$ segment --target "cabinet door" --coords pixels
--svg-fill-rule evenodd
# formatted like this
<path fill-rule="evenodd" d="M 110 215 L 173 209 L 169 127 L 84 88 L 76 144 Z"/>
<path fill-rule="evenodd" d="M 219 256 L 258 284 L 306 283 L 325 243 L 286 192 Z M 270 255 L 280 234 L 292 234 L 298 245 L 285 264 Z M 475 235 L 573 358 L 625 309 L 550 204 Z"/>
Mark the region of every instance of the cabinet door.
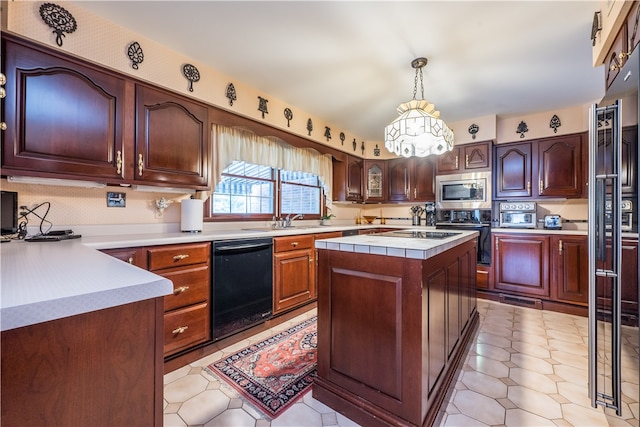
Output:
<path fill-rule="evenodd" d="M 458 173 L 460 170 L 460 147 L 455 147 L 450 151 L 446 152 L 442 154 L 437 157 L 437 174 L 443 174 Z"/>
<path fill-rule="evenodd" d="M 209 134 L 208 108 L 203 105 L 167 92 L 141 85 L 136 85 L 136 115 L 137 119 L 134 168 L 134 179 L 140 181 L 161 183 L 165 185 L 206 187 L 208 183 L 209 155 Z"/>
<path fill-rule="evenodd" d="M 486 170 L 490 169 L 491 163 L 491 142 L 484 142 L 482 143 L 472 144 L 461 146 L 461 149 L 464 149 L 464 170 L 472 172 L 473 171 Z"/>
<path fill-rule="evenodd" d="M 549 249 L 549 236 L 531 236 L 507 234 L 494 234 L 495 285 L 496 289 L 524 295 L 549 297 L 549 273 L 548 269 Z"/>
<path fill-rule="evenodd" d="M 388 175 L 388 201 L 397 202 L 402 202 L 411 200 L 410 192 L 412 183 L 410 178 L 411 170 L 411 163 L 410 159 L 404 158 L 390 159 L 387 163 Z"/>
<path fill-rule="evenodd" d="M 569 135 L 571 136 L 556 137 L 538 141 L 538 194 L 542 196 L 573 197 L 579 197 L 583 194 L 582 151 L 582 135 Z"/>
<path fill-rule="evenodd" d="M 637 178 L 636 167 L 637 163 L 636 148 L 638 142 L 637 137 L 637 125 L 624 128 L 622 129 L 621 150 L 621 159 L 620 172 L 621 190 L 623 194 L 635 195 L 637 184 Z M 598 159 L 604 159 L 602 151 L 607 149 L 602 133 L 605 131 L 599 131 L 598 140 Z M 607 174 L 611 173 L 611 163 L 607 162 L 606 164 L 601 164 L 597 165 L 597 173 L 603 174 Z M 607 138 L 607 144 L 611 143 L 611 138 Z M 607 193 L 612 192 L 608 185 Z"/>
<path fill-rule="evenodd" d="M 414 158 L 413 183 L 413 200 L 422 202 L 435 201 L 435 166 L 432 160 L 425 158 Z"/>
<path fill-rule="evenodd" d="M 552 291 L 552 298 L 562 301 L 584 305 L 588 305 L 588 290 L 589 286 L 588 269 L 588 236 L 560 235 L 553 235 L 551 239 Z"/>
<path fill-rule="evenodd" d="M 524 143 L 522 144 L 510 144 L 507 146 L 498 146 L 496 149 L 496 166 L 495 170 L 496 174 L 495 180 L 496 186 L 494 196 L 496 198 L 526 197 L 531 196 L 532 174 L 532 152 L 530 143 Z"/>
<path fill-rule="evenodd" d="M 639 299 L 638 288 L 639 284 L 638 279 L 638 240 L 623 239 L 621 250 L 621 276 L 621 303 L 622 319 L 624 324 L 638 325 L 638 320 Z M 606 307 L 611 307 L 611 301 L 609 297 L 611 293 L 610 285 L 601 283 L 602 278 L 598 278 L 599 284 L 597 289 L 602 289 L 603 293 L 598 295 L 599 303 Z M 606 242 L 607 259 L 611 261 L 611 241 Z M 610 269 L 611 265 L 604 265 L 600 268 Z"/>
<path fill-rule="evenodd" d="M 365 201 L 381 202 L 386 200 L 386 189 L 385 185 L 386 175 L 386 163 L 381 161 L 373 161 L 365 160 Z"/>
<path fill-rule="evenodd" d="M 362 201 L 363 197 L 363 185 L 364 163 L 363 159 L 348 156 L 347 161 L 347 171 L 346 175 L 347 179 L 346 186 L 346 200 L 353 201 Z"/>
<path fill-rule="evenodd" d="M 9 40 L 3 33 L 4 72 L 7 78 L 6 89 L 7 96 L 4 103 L 4 120 L 9 128 L 4 133 L 2 162 L 3 174 L 15 171 L 17 175 L 35 175 L 48 177 L 121 182 L 125 176 L 125 170 L 122 162 L 127 160 L 123 146 L 126 136 L 125 115 L 127 103 L 133 102 L 133 84 L 127 82 L 121 77 L 107 73 L 87 64 L 50 53 L 27 43 Z"/>
<path fill-rule="evenodd" d="M 314 249 L 305 249 L 274 254 L 274 284 L 273 313 L 276 314 L 303 304 L 313 299 L 317 294 L 315 280 L 315 272 Z"/>

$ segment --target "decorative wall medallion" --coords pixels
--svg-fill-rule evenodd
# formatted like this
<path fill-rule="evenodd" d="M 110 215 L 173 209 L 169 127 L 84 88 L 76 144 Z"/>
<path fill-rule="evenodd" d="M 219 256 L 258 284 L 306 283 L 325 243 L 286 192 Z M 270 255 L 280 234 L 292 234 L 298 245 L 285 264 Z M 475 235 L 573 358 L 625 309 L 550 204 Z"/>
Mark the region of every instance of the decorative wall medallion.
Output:
<path fill-rule="evenodd" d="M 230 82 L 227 86 L 225 95 L 229 100 L 230 107 L 231 106 L 233 106 L 233 102 L 237 100 L 237 96 L 235 87 L 234 87 L 233 83 Z"/>
<path fill-rule="evenodd" d="M 380 156 L 381 152 L 381 151 L 377 143 L 373 151 L 375 157 L 376 156 Z"/>
<path fill-rule="evenodd" d="M 472 139 L 475 140 L 476 138 L 476 134 L 477 134 L 479 130 L 479 126 L 477 124 L 473 123 L 473 124 L 469 126 L 468 131 L 472 136 Z"/>
<path fill-rule="evenodd" d="M 555 134 L 556 132 L 557 134 L 557 129 L 561 126 L 561 122 L 558 116 L 554 114 L 550 121 L 550 127 L 553 128 Z"/>
<path fill-rule="evenodd" d="M 309 118 L 307 122 L 307 124 L 306 128 L 308 131 L 308 136 L 311 136 L 311 132 L 313 129 L 313 124 L 311 118 Z"/>
<path fill-rule="evenodd" d="M 61 47 L 63 44 L 62 37 L 65 37 L 64 33 L 73 33 L 77 28 L 77 24 L 73 16 L 67 10 L 62 7 L 52 3 L 45 3 L 40 6 L 39 10 L 42 20 L 50 27 L 55 30 L 52 32 L 56 34 L 56 44 Z"/>
<path fill-rule="evenodd" d="M 261 111 L 263 120 L 265 118 L 265 114 L 268 114 L 268 111 L 267 106 L 268 100 L 259 96 L 258 95 L 259 100 L 259 104 L 258 111 Z"/>
<path fill-rule="evenodd" d="M 364 156 L 365 152 L 365 145 L 364 141 L 362 141 L 361 146 L 362 155 Z"/>
<path fill-rule="evenodd" d="M 290 122 L 293 118 L 293 114 L 291 109 L 289 108 L 285 108 L 284 113 L 284 117 L 286 118 L 287 122 L 287 127 L 290 127 Z"/>
<path fill-rule="evenodd" d="M 595 46 L 598 32 L 601 31 L 601 20 L 600 22 L 601 12 L 597 10 L 594 14 L 592 25 L 591 38 L 592 42 L 592 46 Z"/>
<path fill-rule="evenodd" d="M 324 137 L 325 137 L 327 141 L 331 140 L 331 129 L 327 126 L 325 126 L 325 128 Z"/>
<path fill-rule="evenodd" d="M 353 151 L 356 151 L 357 147 L 356 139 L 354 138 L 352 142 Z"/>
<path fill-rule="evenodd" d="M 344 133 L 345 132 L 340 132 L 339 137 L 341 141 L 341 145 L 344 145 L 344 140 L 345 142 L 346 137 Z"/>
<path fill-rule="evenodd" d="M 142 63 L 144 59 L 143 51 L 140 45 L 137 41 L 133 41 L 128 47 L 127 52 L 129 58 L 132 62 L 131 66 L 133 69 L 138 70 L 138 64 Z"/>
<path fill-rule="evenodd" d="M 182 68 L 182 72 L 184 76 L 189 82 L 189 86 L 188 90 L 193 93 L 193 82 L 198 82 L 200 79 L 200 74 L 198 70 L 194 65 L 190 64 L 185 64 Z"/>
<path fill-rule="evenodd" d="M 518 133 L 520 134 L 520 138 L 524 138 L 525 135 L 524 134 L 529 131 L 528 130 L 527 124 L 523 121 L 522 120 L 518 126 L 516 133 Z"/>

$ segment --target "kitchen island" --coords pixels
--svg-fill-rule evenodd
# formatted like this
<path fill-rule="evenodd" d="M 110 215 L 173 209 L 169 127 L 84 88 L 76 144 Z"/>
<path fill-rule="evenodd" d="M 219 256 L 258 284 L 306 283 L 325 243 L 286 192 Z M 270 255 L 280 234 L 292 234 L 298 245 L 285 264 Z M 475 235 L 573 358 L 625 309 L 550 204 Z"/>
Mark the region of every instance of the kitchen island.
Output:
<path fill-rule="evenodd" d="M 319 277 L 318 290 L 318 374 L 313 386 L 313 397 L 364 426 L 430 426 L 437 420 L 439 410 L 478 324 L 476 305 L 476 256 L 477 232 L 459 231 L 449 233 L 403 230 L 365 236 L 344 237 L 317 241 Z"/>
<path fill-rule="evenodd" d="M 86 247 L 78 239 L 61 242 L 14 242 L 1 244 L 2 283 L 0 303 L 1 345 L 1 418 L 3 426 L 59 425 L 98 426 L 162 426 L 163 354 L 163 296 L 172 293 L 172 283 L 168 280 Z"/>

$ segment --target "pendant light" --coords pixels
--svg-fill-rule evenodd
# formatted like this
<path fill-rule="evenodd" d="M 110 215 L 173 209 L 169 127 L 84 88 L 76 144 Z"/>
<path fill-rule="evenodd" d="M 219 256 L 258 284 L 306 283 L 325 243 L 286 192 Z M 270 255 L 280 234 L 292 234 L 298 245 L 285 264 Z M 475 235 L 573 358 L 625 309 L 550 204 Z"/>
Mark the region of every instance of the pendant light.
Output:
<path fill-rule="evenodd" d="M 453 133 L 443 120 L 439 118 L 440 112 L 435 110 L 435 106 L 424 99 L 423 73 L 422 69 L 428 62 L 427 58 L 421 57 L 413 60 L 411 64 L 415 71 L 413 99 L 400 105 L 397 109 L 399 116 L 385 128 L 385 147 L 391 152 L 404 157 L 425 157 L 433 154 L 437 155 L 453 149 L 454 137 Z M 420 81 L 422 99 L 416 100 L 418 77 Z"/>

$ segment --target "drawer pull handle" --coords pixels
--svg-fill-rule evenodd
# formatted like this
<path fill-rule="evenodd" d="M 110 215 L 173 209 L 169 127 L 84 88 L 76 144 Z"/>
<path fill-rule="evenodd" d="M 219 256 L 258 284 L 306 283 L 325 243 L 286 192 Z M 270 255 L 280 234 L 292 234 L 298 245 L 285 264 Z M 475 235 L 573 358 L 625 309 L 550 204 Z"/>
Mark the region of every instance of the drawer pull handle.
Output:
<path fill-rule="evenodd" d="M 118 175 L 121 175 L 122 171 L 123 162 L 122 153 L 119 149 L 117 152 L 116 165 L 116 171 Z"/>
<path fill-rule="evenodd" d="M 143 175 L 144 163 L 143 158 L 143 154 L 140 153 L 138 157 L 138 172 L 139 176 L 141 176 Z"/>
<path fill-rule="evenodd" d="M 187 254 L 180 254 L 173 257 L 173 260 L 177 262 L 185 259 L 189 257 L 189 255 Z"/>
<path fill-rule="evenodd" d="M 127 261 L 128 261 L 129 264 L 133 264 L 133 257 L 129 257 Z"/>
<path fill-rule="evenodd" d="M 185 332 L 188 328 L 188 326 L 182 326 L 172 331 L 172 334 L 181 334 Z"/>
<path fill-rule="evenodd" d="M 457 154 L 455 157 L 455 169 L 458 169 L 459 167 L 459 158 Z"/>
<path fill-rule="evenodd" d="M 182 286 L 175 289 L 174 290 L 174 294 L 180 294 L 188 290 L 189 288 L 189 286 Z"/>
<path fill-rule="evenodd" d="M 299 242 L 293 242 L 291 244 L 293 247 L 297 247 L 299 244 Z"/>
<path fill-rule="evenodd" d="M 465 167 L 468 167 L 469 165 L 469 155 L 467 155 L 469 154 L 465 155 Z"/>
<path fill-rule="evenodd" d="M 559 254 L 562 254 L 563 252 L 563 241 L 561 240 L 559 240 Z"/>

